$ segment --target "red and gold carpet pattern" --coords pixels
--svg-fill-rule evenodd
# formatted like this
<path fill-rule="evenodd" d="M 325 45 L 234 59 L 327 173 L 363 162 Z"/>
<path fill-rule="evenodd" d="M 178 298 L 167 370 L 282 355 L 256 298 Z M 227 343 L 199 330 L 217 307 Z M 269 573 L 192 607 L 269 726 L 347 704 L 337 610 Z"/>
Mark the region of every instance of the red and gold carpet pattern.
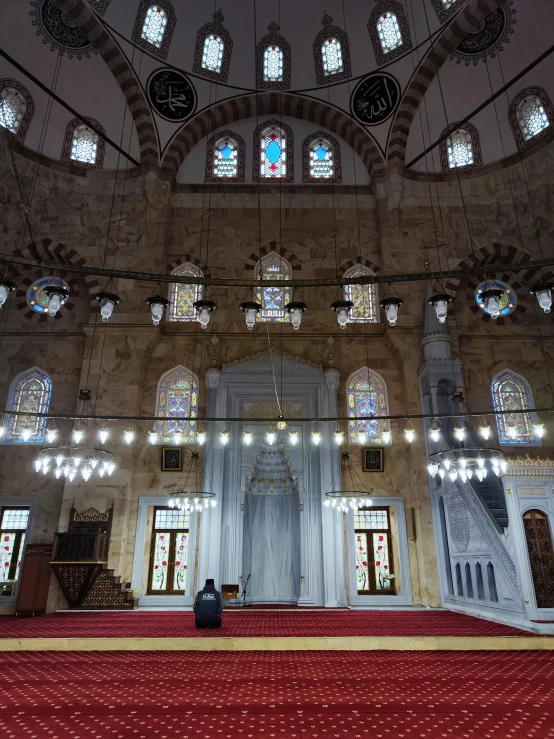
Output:
<path fill-rule="evenodd" d="M 363 611 L 340 612 L 308 611 L 303 613 L 298 610 L 257 612 L 246 609 L 224 612 L 222 629 L 197 630 L 194 625 L 194 615 L 190 612 L 147 612 L 62 613 L 26 619 L 8 616 L 0 618 L 0 638 L 34 637 L 83 638 L 150 637 L 266 637 L 303 636 L 312 637 L 373 636 L 503 636 L 529 635 L 526 631 L 444 610 L 430 611 Z"/>
<path fill-rule="evenodd" d="M 43 653 L 21 652 L 2 655 L 2 690 L 0 694 L 0 735 L 5 739 L 208 739 L 297 739 L 365 738 L 410 739 L 448 737 L 539 739 L 554 736 L 554 654 L 549 652 L 380 652 L 285 652 L 215 653 L 135 652 Z"/>

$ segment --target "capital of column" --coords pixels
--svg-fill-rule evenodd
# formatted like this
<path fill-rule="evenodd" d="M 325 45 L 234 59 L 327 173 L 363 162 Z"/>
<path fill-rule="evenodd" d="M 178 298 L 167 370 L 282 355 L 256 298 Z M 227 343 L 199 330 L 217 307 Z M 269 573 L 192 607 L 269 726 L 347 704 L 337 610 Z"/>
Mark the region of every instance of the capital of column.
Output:
<path fill-rule="evenodd" d="M 209 389 L 217 389 L 219 385 L 221 377 L 222 372 L 218 369 L 213 367 L 207 369 L 205 373 L 205 377 L 206 385 Z"/>
<path fill-rule="evenodd" d="M 325 369 L 324 374 L 325 382 L 328 389 L 333 390 L 337 390 L 339 386 L 340 382 L 340 371 L 335 368 L 330 368 L 326 370 Z"/>

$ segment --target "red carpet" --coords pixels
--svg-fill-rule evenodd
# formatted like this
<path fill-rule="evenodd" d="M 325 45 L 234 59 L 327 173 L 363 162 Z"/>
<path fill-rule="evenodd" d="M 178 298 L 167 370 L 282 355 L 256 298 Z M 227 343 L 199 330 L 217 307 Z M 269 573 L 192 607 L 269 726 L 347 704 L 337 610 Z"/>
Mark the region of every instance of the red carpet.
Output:
<path fill-rule="evenodd" d="M 8 616 L 0 617 L 0 638 L 21 637 L 161 637 L 290 636 L 469 636 L 528 635 L 525 631 L 448 611 L 410 611 L 334 612 L 310 611 L 302 613 L 298 610 L 255 612 L 247 610 L 229 610 L 223 617 L 222 629 L 197 630 L 194 625 L 194 615 L 190 612 L 151 612 L 63 613 L 25 619 Z"/>
<path fill-rule="evenodd" d="M 546 652 L 384 652 L 376 653 L 336 652 L 267 652 L 202 654 L 166 652 L 19 653 L 4 653 L 0 710 L 1 736 L 6 738 L 49 739 L 267 739 L 397 738 L 446 737 L 541 739 L 554 736 L 554 654 Z"/>

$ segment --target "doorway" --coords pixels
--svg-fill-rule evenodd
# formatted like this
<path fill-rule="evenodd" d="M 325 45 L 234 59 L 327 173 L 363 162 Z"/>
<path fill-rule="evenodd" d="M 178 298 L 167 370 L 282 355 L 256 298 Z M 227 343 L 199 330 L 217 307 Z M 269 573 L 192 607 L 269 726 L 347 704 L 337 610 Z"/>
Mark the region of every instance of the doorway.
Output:
<path fill-rule="evenodd" d="M 524 514 L 523 520 L 529 559 L 537 604 L 537 608 L 554 608 L 554 557 L 552 537 L 548 520 L 546 514 L 539 510 L 530 510 Z"/>

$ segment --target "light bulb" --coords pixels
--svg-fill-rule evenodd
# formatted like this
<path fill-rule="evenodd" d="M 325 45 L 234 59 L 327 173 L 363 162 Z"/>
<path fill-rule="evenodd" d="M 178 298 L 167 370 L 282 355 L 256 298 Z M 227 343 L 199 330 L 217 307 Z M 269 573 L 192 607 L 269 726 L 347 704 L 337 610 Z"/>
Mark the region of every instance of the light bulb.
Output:
<path fill-rule="evenodd" d="M 347 325 L 348 321 L 348 312 L 345 308 L 341 309 L 337 312 L 337 318 L 339 326 L 341 329 L 345 329 Z"/>
<path fill-rule="evenodd" d="M 459 461 L 460 466 L 464 469 L 466 468 L 468 463 L 466 458 L 465 457 L 461 457 Z"/>
<path fill-rule="evenodd" d="M 466 428 L 462 426 L 458 426 L 454 428 L 454 435 L 457 440 L 461 441 L 465 438 L 466 432 Z"/>
<path fill-rule="evenodd" d="M 518 430 L 516 425 L 514 425 L 508 424 L 506 428 L 508 437 L 511 439 L 516 439 L 518 434 Z"/>
<path fill-rule="evenodd" d="M 293 308 L 290 313 L 291 318 L 291 322 L 293 329 L 297 330 L 300 328 L 302 317 L 302 311 L 298 308 Z"/>
<path fill-rule="evenodd" d="M 60 479 L 60 478 L 62 474 L 62 470 L 60 467 L 56 467 L 55 471 L 54 469 L 54 474 L 56 479 Z"/>
<path fill-rule="evenodd" d="M 229 430 L 225 429 L 220 432 L 220 440 L 222 445 L 224 446 L 228 443 L 230 435 Z"/>
<path fill-rule="evenodd" d="M 148 434 L 148 437 L 149 443 L 153 445 L 157 443 L 158 439 L 158 435 L 156 431 L 154 430 L 150 430 Z"/>
<path fill-rule="evenodd" d="M 252 431 L 247 429 L 243 433 L 243 441 L 245 445 L 249 446 L 252 442 L 253 435 Z"/>
<path fill-rule="evenodd" d="M 390 326 L 395 326 L 397 322 L 398 314 L 398 305 L 394 303 L 390 303 L 385 306 L 385 310 L 386 316 Z"/>
<path fill-rule="evenodd" d="M 490 438 L 491 434 L 491 427 L 487 423 L 483 423 L 479 428 L 479 432 L 483 439 L 487 440 Z"/>
<path fill-rule="evenodd" d="M 449 471 L 452 465 L 452 463 L 451 459 L 447 458 L 445 458 L 442 463 L 446 471 Z"/>
<path fill-rule="evenodd" d="M 299 435 L 298 430 L 292 428 L 289 432 L 289 440 L 292 445 L 296 445 L 297 444 L 299 439 Z"/>
<path fill-rule="evenodd" d="M 360 429 L 357 433 L 357 443 L 361 444 L 365 444 L 367 440 L 367 434 L 365 430 L 364 429 Z"/>
<path fill-rule="evenodd" d="M 344 440 L 344 433 L 341 429 L 336 429 L 334 433 L 334 438 L 337 445 L 342 445 Z"/>
<path fill-rule="evenodd" d="M 197 435 L 197 440 L 198 444 L 202 446 L 205 443 L 207 435 L 205 430 L 198 430 Z"/>
<path fill-rule="evenodd" d="M 466 473 L 467 478 L 470 479 L 471 479 L 473 475 L 473 471 L 471 468 L 467 468 Z"/>
<path fill-rule="evenodd" d="M 200 324 L 202 329 L 206 329 L 209 323 L 210 317 L 210 311 L 206 308 L 202 308 L 198 316 L 198 320 Z"/>
<path fill-rule="evenodd" d="M 455 481 L 457 478 L 458 474 L 456 469 L 452 469 L 449 473 L 449 476 L 452 481 Z"/>
<path fill-rule="evenodd" d="M 75 444 L 79 444 L 83 439 L 85 435 L 85 433 L 83 429 L 79 428 L 75 428 L 73 431 L 73 440 Z"/>
<path fill-rule="evenodd" d="M 99 476 L 102 478 L 103 478 L 106 471 L 104 467 L 100 467 L 98 471 Z"/>
<path fill-rule="evenodd" d="M 311 434 L 313 444 L 317 446 L 320 444 L 321 440 L 321 433 L 318 429 L 314 429 Z"/>
<path fill-rule="evenodd" d="M 439 441 L 440 437 L 440 431 L 441 433 L 440 427 L 436 421 L 430 426 L 429 431 L 429 435 L 432 441 L 436 442 Z"/>
<path fill-rule="evenodd" d="M 324 506 L 328 508 L 331 504 L 330 500 L 327 497 L 324 502 Z"/>
<path fill-rule="evenodd" d="M 257 311 L 252 308 L 248 308 L 244 311 L 245 315 L 246 325 L 248 330 L 253 330 L 256 322 L 256 315 Z"/>
<path fill-rule="evenodd" d="M 61 300 L 59 294 L 52 294 L 49 299 L 48 306 L 48 311 L 50 316 L 55 317 L 61 306 Z"/>
<path fill-rule="evenodd" d="M 415 437 L 415 430 L 411 428 L 406 428 L 404 431 L 405 438 L 408 443 L 412 443 L 414 441 Z"/>
<path fill-rule="evenodd" d="M 22 429 L 22 430 L 20 434 L 22 441 L 26 442 L 30 440 L 32 434 L 32 430 L 27 426 Z"/>
<path fill-rule="evenodd" d="M 465 470 L 463 469 L 459 471 L 459 474 L 461 481 L 465 483 L 467 480 L 467 474 Z"/>
<path fill-rule="evenodd" d="M 42 460 L 40 457 L 36 459 L 34 464 L 35 466 L 35 471 L 38 472 L 41 470 L 42 464 Z"/>
<path fill-rule="evenodd" d="M 81 470 L 81 474 L 84 481 L 88 481 L 91 477 L 92 471 L 89 467 L 85 467 Z"/>
<path fill-rule="evenodd" d="M 64 457 L 61 455 L 57 455 L 55 458 L 56 466 L 61 468 Z"/>
<path fill-rule="evenodd" d="M 481 457 L 480 456 L 477 460 L 478 467 L 481 469 L 483 469 L 485 465 L 485 459 Z"/>
<path fill-rule="evenodd" d="M 108 476 L 111 476 L 115 468 L 115 464 L 112 462 L 110 462 L 107 467 L 107 472 Z"/>
<path fill-rule="evenodd" d="M 182 440 L 182 433 L 180 430 L 176 430 L 173 435 L 173 440 L 175 445 L 180 445 Z"/>
<path fill-rule="evenodd" d="M 392 432 L 387 429 L 382 432 L 382 439 L 384 444 L 390 444 L 392 440 Z"/>
<path fill-rule="evenodd" d="M 74 482 L 73 481 L 76 475 L 76 470 L 74 469 L 70 469 L 67 476 L 70 482 Z"/>
<path fill-rule="evenodd" d="M 93 458 L 89 460 L 89 463 L 92 469 L 94 470 L 97 466 L 99 462 L 100 461 L 96 458 Z"/>
<path fill-rule="evenodd" d="M 112 315 L 115 305 L 114 301 L 108 298 L 102 298 L 100 305 L 100 311 L 103 322 L 107 322 Z"/>
<path fill-rule="evenodd" d="M 534 433 L 537 438 L 542 439 L 544 436 L 546 431 L 545 428 L 544 424 L 538 422 L 533 425 L 533 429 Z"/>
<path fill-rule="evenodd" d="M 51 429 L 47 429 L 46 434 L 47 443 L 51 444 L 54 443 L 57 435 L 57 429 L 53 428 L 49 428 Z"/>
<path fill-rule="evenodd" d="M 276 441 L 277 435 L 275 431 L 272 427 L 269 427 L 266 433 L 265 438 L 267 443 L 271 445 Z"/>
<path fill-rule="evenodd" d="M 445 470 L 441 468 L 439 468 L 438 474 L 442 481 L 445 477 Z"/>
<path fill-rule="evenodd" d="M 438 465 L 435 463 L 429 463 L 427 467 L 429 475 L 432 476 L 436 476 L 439 470 Z"/>
<path fill-rule="evenodd" d="M 210 501 L 210 504 L 213 509 L 214 508 L 217 506 L 217 501 L 214 499 Z"/>
<path fill-rule="evenodd" d="M 82 460 L 82 458 L 78 456 L 77 456 L 73 458 L 73 463 L 76 469 L 77 468 L 78 468 Z"/>
<path fill-rule="evenodd" d="M 135 432 L 133 429 L 129 428 L 130 429 L 125 430 L 124 435 L 123 433 L 125 443 L 129 445 L 132 443 L 135 437 Z"/>
<path fill-rule="evenodd" d="M 101 443 L 101 444 L 105 444 L 109 436 L 109 431 L 106 426 L 107 425 L 103 425 L 99 430 L 98 432 L 98 436 Z"/>

